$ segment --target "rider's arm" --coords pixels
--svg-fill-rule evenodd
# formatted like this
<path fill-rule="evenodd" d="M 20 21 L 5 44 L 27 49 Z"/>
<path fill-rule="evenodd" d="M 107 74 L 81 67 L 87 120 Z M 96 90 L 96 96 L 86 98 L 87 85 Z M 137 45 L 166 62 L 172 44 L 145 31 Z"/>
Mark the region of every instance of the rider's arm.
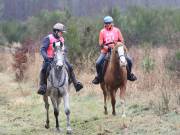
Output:
<path fill-rule="evenodd" d="M 120 43 L 124 44 L 124 39 L 120 30 L 118 30 L 118 42 L 122 42 Z"/>
<path fill-rule="evenodd" d="M 47 58 L 48 60 L 47 51 L 47 50 L 49 46 L 50 41 L 48 36 L 44 38 L 42 42 L 42 46 L 40 50 L 40 52 L 46 62 Z"/>
<path fill-rule="evenodd" d="M 125 52 L 128 52 L 128 50 L 124 43 L 124 39 L 120 30 L 118 30 L 118 40 L 117 44 L 120 44 L 124 46 Z"/>
<path fill-rule="evenodd" d="M 103 42 L 104 44 L 103 37 L 103 33 L 104 32 L 100 31 L 99 36 L 99 44 L 102 49 L 103 47 Z"/>

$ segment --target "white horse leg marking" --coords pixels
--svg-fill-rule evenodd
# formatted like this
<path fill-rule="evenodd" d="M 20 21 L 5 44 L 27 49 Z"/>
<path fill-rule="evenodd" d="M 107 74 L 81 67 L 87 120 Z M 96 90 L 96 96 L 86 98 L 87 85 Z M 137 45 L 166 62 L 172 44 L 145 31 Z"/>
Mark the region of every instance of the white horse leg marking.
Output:
<path fill-rule="evenodd" d="M 69 100 L 69 94 L 67 93 L 63 96 L 64 104 L 64 109 L 67 119 L 67 133 L 70 134 L 72 130 L 70 124 L 70 113 Z"/>
<path fill-rule="evenodd" d="M 123 124 L 123 128 L 127 128 L 126 120 L 125 107 L 125 100 L 120 100 L 120 101 L 122 105 L 122 118 Z"/>
<path fill-rule="evenodd" d="M 126 117 L 125 110 L 125 100 L 120 99 L 122 100 L 120 100 L 122 107 L 122 117 L 125 118 Z"/>

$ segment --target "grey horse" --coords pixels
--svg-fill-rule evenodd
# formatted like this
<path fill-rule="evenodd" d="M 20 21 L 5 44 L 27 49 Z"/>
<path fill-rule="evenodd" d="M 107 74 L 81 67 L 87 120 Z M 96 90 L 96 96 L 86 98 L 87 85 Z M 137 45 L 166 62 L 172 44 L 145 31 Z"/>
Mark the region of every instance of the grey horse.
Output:
<path fill-rule="evenodd" d="M 61 130 L 61 129 L 59 125 L 58 117 L 59 113 L 59 106 L 61 102 L 61 99 L 63 99 L 64 103 L 64 109 L 67 119 L 67 132 L 69 135 L 72 131 L 70 124 L 70 115 L 69 96 L 69 78 L 66 66 L 65 65 L 64 56 L 61 45 L 57 43 L 53 45 L 55 54 L 54 59 L 51 65 L 51 68 L 49 72 L 47 86 L 47 90 L 45 95 L 44 93 L 43 99 L 45 103 L 46 113 L 47 118 L 45 126 L 45 128 L 49 128 L 49 109 L 48 96 L 49 96 L 52 102 L 53 107 L 54 111 L 54 115 L 56 120 L 56 129 L 59 133 Z"/>

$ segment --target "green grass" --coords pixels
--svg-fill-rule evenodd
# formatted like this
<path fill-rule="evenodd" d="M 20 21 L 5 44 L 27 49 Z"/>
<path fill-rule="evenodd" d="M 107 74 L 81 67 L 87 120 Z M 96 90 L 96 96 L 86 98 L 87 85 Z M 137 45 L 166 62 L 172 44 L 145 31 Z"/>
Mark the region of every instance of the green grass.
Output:
<path fill-rule="evenodd" d="M 180 116 L 174 112 L 170 112 L 167 114 L 161 116 L 157 116 L 154 112 L 148 105 L 144 103 L 140 104 L 136 102 L 130 103 L 127 97 L 127 108 L 126 106 L 127 116 L 126 121 L 128 125 L 127 129 L 122 129 L 121 106 L 118 97 L 116 107 L 117 115 L 113 116 L 111 113 L 111 106 L 109 101 L 108 104 L 108 115 L 103 115 L 103 101 L 102 94 L 77 94 L 72 92 L 70 101 L 71 113 L 71 124 L 73 131 L 73 135 L 119 135 L 123 134 L 134 135 L 165 135 L 163 134 L 171 135 L 175 135 L 179 132 L 180 124 Z M 5 73 L 0 73 L 0 111 L 0 135 L 52 135 L 56 134 L 55 129 L 55 120 L 52 108 L 50 105 L 50 129 L 44 129 L 45 119 L 45 110 L 43 101 L 41 96 L 36 94 L 36 89 L 31 87 L 31 84 L 23 83 L 21 85 L 21 91 L 18 84 L 13 81 L 13 77 L 9 76 Z M 62 135 L 66 133 L 66 120 L 63 108 L 63 104 L 61 104 L 60 109 L 60 114 L 59 118 L 61 127 L 63 131 Z M 83 90 L 87 92 L 89 90 Z"/>

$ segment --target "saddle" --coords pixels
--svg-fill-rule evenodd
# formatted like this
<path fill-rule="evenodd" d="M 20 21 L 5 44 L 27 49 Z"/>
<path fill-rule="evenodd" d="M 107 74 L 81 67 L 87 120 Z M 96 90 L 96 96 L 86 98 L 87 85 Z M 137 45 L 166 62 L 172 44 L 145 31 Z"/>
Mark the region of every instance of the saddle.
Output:
<path fill-rule="evenodd" d="M 53 63 L 49 63 L 51 64 L 47 67 L 46 76 L 48 78 L 50 71 L 53 65 Z M 69 75 L 70 77 L 70 72 L 68 68 L 67 64 L 65 64 L 65 68 L 68 74 L 68 77 Z M 73 80 L 69 77 L 69 80 L 68 80 L 70 84 L 72 81 Z"/>
<path fill-rule="evenodd" d="M 110 60 L 111 52 L 108 52 L 106 56 L 104 61 L 101 66 L 100 77 L 99 75 L 100 79 L 100 82 L 102 82 L 104 78 L 105 73 L 109 62 Z M 127 63 L 126 68 L 128 72 L 130 67 L 129 64 L 129 63 Z"/>
<path fill-rule="evenodd" d="M 105 59 L 101 66 L 100 77 L 99 75 L 100 79 L 100 82 L 102 82 L 104 77 L 105 71 L 106 73 L 107 66 L 109 62 L 111 53 L 109 52 L 105 57 Z"/>

